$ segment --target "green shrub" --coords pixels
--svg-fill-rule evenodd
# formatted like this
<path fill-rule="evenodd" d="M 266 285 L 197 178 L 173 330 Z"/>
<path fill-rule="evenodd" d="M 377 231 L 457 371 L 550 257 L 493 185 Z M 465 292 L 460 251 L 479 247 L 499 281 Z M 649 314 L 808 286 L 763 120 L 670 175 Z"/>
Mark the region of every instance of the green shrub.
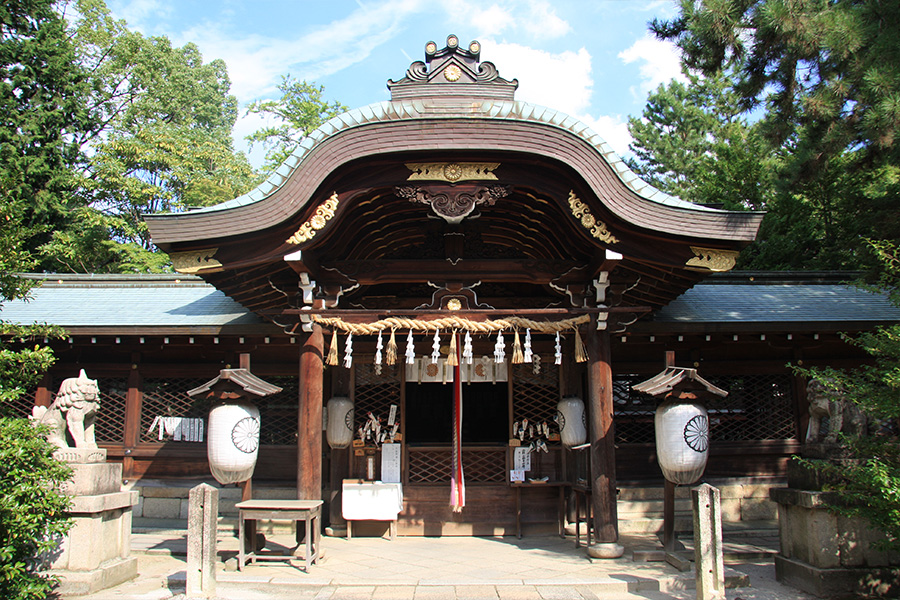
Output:
<path fill-rule="evenodd" d="M 69 498 L 60 491 L 60 485 L 70 477 L 71 471 L 69 467 L 53 458 L 52 453 L 56 448 L 45 440 L 43 428 L 26 419 L 0 417 L 0 598 L 7 600 L 43 600 L 48 597 L 55 582 L 53 578 L 40 573 L 41 557 L 49 555 L 58 548 L 59 542 L 71 525 L 68 515 Z"/>

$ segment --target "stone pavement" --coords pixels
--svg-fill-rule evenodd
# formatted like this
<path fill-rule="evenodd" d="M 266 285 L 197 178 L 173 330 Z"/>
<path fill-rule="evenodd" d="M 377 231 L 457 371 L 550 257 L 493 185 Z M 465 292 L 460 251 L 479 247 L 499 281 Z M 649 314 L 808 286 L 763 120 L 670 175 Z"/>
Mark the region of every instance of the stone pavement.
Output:
<path fill-rule="evenodd" d="M 341 600 L 372 599 L 423 600 L 454 599 L 537 600 L 638 599 L 694 599 L 693 573 L 681 573 L 663 562 L 634 562 L 633 551 L 660 547 L 654 536 L 623 536 L 626 554 L 617 560 L 596 560 L 586 557 L 583 547 L 576 550 L 573 540 L 550 536 L 476 538 L 472 537 L 399 537 L 393 541 L 376 537 L 345 538 L 323 537 L 324 557 L 306 573 L 302 569 L 302 561 L 266 562 L 247 566 L 242 572 L 225 570 L 225 562 L 236 554 L 237 542 L 235 536 L 223 532 L 217 544 L 221 560 L 217 577 L 217 597 L 224 600 L 291 599 Z M 183 598 L 186 564 L 184 531 L 134 534 L 132 546 L 139 559 L 139 578 L 114 588 L 80 598 L 84 600 L 159 600 Z M 810 600 L 814 598 L 775 582 L 772 562 L 728 564 L 729 584 L 742 586 L 727 590 L 729 600 Z M 290 552 L 291 536 L 270 536 L 267 548 Z"/>

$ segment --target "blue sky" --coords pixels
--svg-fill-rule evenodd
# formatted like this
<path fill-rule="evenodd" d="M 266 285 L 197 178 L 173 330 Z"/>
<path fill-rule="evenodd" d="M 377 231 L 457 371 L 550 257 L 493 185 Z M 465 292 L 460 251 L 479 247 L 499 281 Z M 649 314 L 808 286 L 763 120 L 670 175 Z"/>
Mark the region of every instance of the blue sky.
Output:
<path fill-rule="evenodd" d="M 655 40 L 647 31 L 647 23 L 655 17 L 670 18 L 677 13 L 674 0 L 491 0 L 476 2 L 468 0 L 107 0 L 112 13 L 146 35 L 166 35 L 176 44 L 197 43 L 206 61 L 221 57 L 227 63 L 234 93 L 242 107 L 253 100 L 277 97 L 276 85 L 285 74 L 326 86 L 326 97 L 353 108 L 389 99 L 385 81 L 402 77 L 412 60 L 423 60 L 425 43 L 433 39 L 442 48 L 449 34 L 457 35 L 463 45 L 476 39 L 482 43 L 482 60 L 494 62 L 503 78 L 519 80 L 517 99 L 562 110 L 586 122 L 621 154 L 626 152 L 629 140 L 626 126 L 628 117 L 641 115 L 648 91 L 680 75 L 677 51 L 669 44 Z M 245 116 L 243 109 L 234 133 L 238 149 L 247 150 L 243 137 L 263 124 L 259 116 Z M 251 161 L 258 165 L 262 159 L 261 150 L 251 152 Z"/>

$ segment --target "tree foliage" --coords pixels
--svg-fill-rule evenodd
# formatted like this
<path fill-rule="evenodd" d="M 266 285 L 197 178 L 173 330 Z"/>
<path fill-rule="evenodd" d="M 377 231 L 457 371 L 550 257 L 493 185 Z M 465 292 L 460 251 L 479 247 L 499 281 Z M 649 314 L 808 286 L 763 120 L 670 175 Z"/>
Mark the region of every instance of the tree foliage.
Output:
<path fill-rule="evenodd" d="M 846 337 L 848 342 L 864 350 L 871 358 L 871 363 L 854 370 L 820 368 L 801 371 L 842 394 L 861 408 L 870 418 L 870 436 L 844 439 L 855 460 L 836 464 L 825 461 L 810 461 L 812 466 L 829 475 L 836 483 L 833 487 L 838 493 L 838 499 L 831 507 L 840 513 L 864 518 L 887 535 L 887 545 L 894 550 L 900 550 L 900 446 L 897 435 L 900 424 L 900 351 L 900 324 L 893 324 L 853 337 Z M 889 292 L 895 303 L 900 307 L 900 248 L 895 242 L 869 242 L 885 268 L 878 289 Z"/>
<path fill-rule="evenodd" d="M 272 171 L 283 163 L 303 137 L 308 135 L 320 125 L 329 119 L 347 110 L 339 101 L 327 102 L 323 99 L 324 87 L 298 80 L 288 75 L 283 77 L 278 89 L 282 95 L 280 99 L 252 102 L 247 108 L 247 113 L 265 115 L 276 118 L 276 124 L 266 126 L 245 137 L 252 144 L 260 143 L 266 150 L 266 163 L 263 170 Z"/>
<path fill-rule="evenodd" d="M 0 596 L 10 600 L 46 600 L 53 585 L 53 580 L 40 574 L 41 557 L 56 550 L 60 539 L 70 527 L 68 515 L 69 498 L 59 491 L 59 486 L 69 478 L 71 470 L 52 457 L 55 447 L 46 440 L 40 429 L 26 419 L 0 417 L 0 531 L 4 532 L 0 540 Z"/>
<path fill-rule="evenodd" d="M 146 37 L 128 29 L 126 22 L 112 18 L 103 0 L 76 0 L 77 18 L 69 29 L 80 63 L 90 75 L 90 93 L 85 101 L 97 125 L 76 139 L 90 156 L 77 178 L 80 206 L 70 212 L 70 226 L 58 229 L 40 251 L 45 265 L 55 269 L 98 272 L 121 271 L 156 271 L 164 269 L 168 261 L 155 251 L 141 216 L 146 213 L 184 210 L 189 207 L 209 205 L 238 196 L 255 184 L 256 176 L 245 157 L 235 152 L 229 135 L 237 116 L 237 100 L 228 93 L 230 84 L 225 63 L 219 59 L 205 64 L 197 47 L 191 43 L 177 49 L 164 37 Z"/>
<path fill-rule="evenodd" d="M 0 192 L 3 205 L 3 228 L 15 223 L 20 228 L 18 240 L 32 248 L 46 239 L 50 230 L 64 222 L 65 211 L 71 206 L 71 194 L 73 190 L 72 166 L 79 163 L 79 146 L 74 140 L 92 126 L 83 101 L 88 84 L 86 74 L 76 63 L 75 48 L 67 40 L 64 22 L 50 0 L 11 0 L 0 5 Z M 18 250 L 6 246 L 4 255 Z"/>
<path fill-rule="evenodd" d="M 757 110 L 763 114 L 757 128 L 770 152 L 780 158 L 772 176 L 777 197 L 768 207 L 770 211 L 749 265 L 758 268 L 856 268 L 875 265 L 861 240 L 863 236 L 886 240 L 900 239 L 900 219 L 896 218 L 900 179 L 900 6 L 897 2 L 845 0 L 682 0 L 679 16 L 669 21 L 654 21 L 650 28 L 661 38 L 673 40 L 682 48 L 685 67 L 710 76 L 727 67 L 735 79 L 730 87 L 743 111 Z"/>
<path fill-rule="evenodd" d="M 65 24 L 49 0 L 9 0 L 0 5 L 0 201 L 0 307 L 7 300 L 25 297 L 37 281 L 20 278 L 17 273 L 31 269 L 37 263 L 30 250 L 64 214 L 72 188 L 71 165 L 78 162 L 78 147 L 72 140 L 89 126 L 82 103 L 86 79 L 65 36 Z M 23 326 L 0 321 L 0 597 L 14 599 L 45 599 L 53 583 L 39 573 L 39 555 L 52 549 L 68 527 L 67 498 L 58 492 L 58 484 L 68 478 L 68 468 L 52 458 L 52 447 L 28 420 L 8 417 L 8 406 L 54 362 L 51 350 L 37 341 L 60 332 L 50 326 Z"/>
<path fill-rule="evenodd" d="M 751 126 L 743 116 L 735 94 L 730 90 L 731 80 L 721 72 L 705 77 L 687 71 L 688 83 L 674 80 L 650 94 L 641 118 L 630 118 L 628 126 L 633 141 L 630 147 L 636 157 L 628 162 L 632 169 L 657 188 L 686 200 L 702 204 L 715 205 L 731 210 L 762 209 L 767 205 L 770 188 L 768 178 L 773 160 L 761 149 L 765 146 L 756 128 Z"/>

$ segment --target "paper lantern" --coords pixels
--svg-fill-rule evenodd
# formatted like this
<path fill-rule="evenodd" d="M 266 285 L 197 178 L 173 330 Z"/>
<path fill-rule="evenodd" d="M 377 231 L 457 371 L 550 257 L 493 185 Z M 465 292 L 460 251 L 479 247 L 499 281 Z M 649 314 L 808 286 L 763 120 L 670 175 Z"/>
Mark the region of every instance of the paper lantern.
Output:
<path fill-rule="evenodd" d="M 327 415 L 326 438 L 329 445 L 332 449 L 341 449 L 349 447 L 352 441 L 353 435 L 353 413 L 354 407 L 352 402 L 349 398 L 336 396 L 328 400 L 327 407 Z"/>
<path fill-rule="evenodd" d="M 585 407 L 582 399 L 574 396 L 569 396 L 560 400 L 557 407 L 557 419 L 560 430 L 562 444 L 568 448 L 584 444 L 587 438 L 587 432 L 585 414 Z"/>
<path fill-rule="evenodd" d="M 709 443 L 709 431 L 707 410 L 702 405 L 693 403 L 664 403 L 656 410 L 655 421 L 656 449 L 658 460 L 664 476 L 668 481 L 678 484 L 691 484 L 697 481 L 702 475 L 707 462 Z"/>
<path fill-rule="evenodd" d="M 257 460 L 260 437 L 260 414 L 258 408 L 250 404 L 225 404 L 214 407 L 209 413 L 208 456 L 211 472 L 215 479 L 223 485 L 245 481 L 251 479 Z"/>

